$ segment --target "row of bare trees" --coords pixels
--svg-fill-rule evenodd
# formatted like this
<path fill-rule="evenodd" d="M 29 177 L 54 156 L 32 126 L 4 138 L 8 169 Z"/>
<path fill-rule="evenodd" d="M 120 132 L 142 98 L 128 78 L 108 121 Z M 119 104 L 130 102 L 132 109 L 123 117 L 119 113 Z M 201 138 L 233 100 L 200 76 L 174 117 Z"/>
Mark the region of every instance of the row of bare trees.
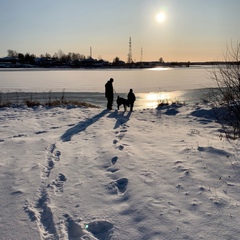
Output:
<path fill-rule="evenodd" d="M 60 50 L 56 53 L 54 53 L 51 57 L 51 54 L 47 53 L 45 54 L 41 54 L 39 57 L 42 58 L 62 60 L 68 60 L 73 61 L 80 60 L 78 61 L 84 60 L 87 58 L 82 54 L 71 52 L 70 52 L 67 54 L 66 54 L 61 50 Z M 8 57 L 17 58 L 18 58 L 21 60 L 30 59 L 34 59 L 38 57 L 35 54 L 25 53 L 27 54 L 19 53 L 14 50 L 10 50 L 10 49 L 6 52 L 8 52 Z"/>

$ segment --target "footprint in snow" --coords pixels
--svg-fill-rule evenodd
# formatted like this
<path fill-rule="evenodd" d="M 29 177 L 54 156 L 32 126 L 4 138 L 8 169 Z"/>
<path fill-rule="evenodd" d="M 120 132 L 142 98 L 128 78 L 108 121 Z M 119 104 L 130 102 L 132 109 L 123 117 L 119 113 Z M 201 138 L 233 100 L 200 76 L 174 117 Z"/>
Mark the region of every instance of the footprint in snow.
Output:
<path fill-rule="evenodd" d="M 124 146 L 122 145 L 117 146 L 115 147 L 119 149 L 119 150 L 123 150 L 124 148 Z M 117 139 L 113 140 L 113 144 L 115 145 L 119 142 L 116 140 Z"/>
<path fill-rule="evenodd" d="M 47 133 L 47 131 L 39 131 L 35 132 L 35 134 L 40 134 Z"/>
<path fill-rule="evenodd" d="M 67 179 L 64 174 L 60 173 L 56 179 L 52 181 L 52 182 L 50 186 L 51 187 L 53 187 L 55 194 L 58 194 L 63 193 L 63 187 L 64 183 Z"/>
<path fill-rule="evenodd" d="M 12 191 L 11 195 L 19 195 L 24 193 L 20 190 L 18 190 L 13 192 Z"/>
<path fill-rule="evenodd" d="M 118 171 L 120 169 L 116 168 L 109 167 L 107 170 L 109 172 L 114 173 Z"/>
<path fill-rule="evenodd" d="M 55 161 L 59 161 L 60 159 L 61 152 L 60 151 L 56 151 L 54 154 L 54 156 L 53 156 Z"/>
<path fill-rule="evenodd" d="M 116 156 L 112 158 L 111 162 L 113 165 L 116 164 L 116 163 L 118 159 L 118 157 Z"/>
<path fill-rule="evenodd" d="M 111 191 L 109 192 L 116 193 L 117 191 L 118 195 L 122 195 L 126 192 L 128 183 L 128 179 L 126 178 L 121 178 L 113 182 L 112 182 L 108 185 L 108 189 Z"/>
<path fill-rule="evenodd" d="M 64 214 L 65 219 L 66 218 L 65 222 L 67 234 L 68 239 L 81 239 L 85 234 L 82 228 L 78 222 L 78 221 L 73 220 L 68 214 Z"/>
<path fill-rule="evenodd" d="M 124 146 L 123 145 L 119 145 L 117 148 L 120 150 L 123 150 L 124 148 Z"/>
<path fill-rule="evenodd" d="M 45 165 L 43 171 L 42 169 L 42 173 L 41 177 L 44 178 L 48 178 L 52 169 L 53 169 L 54 165 L 54 161 L 50 158 L 49 157 L 46 167 Z"/>
<path fill-rule="evenodd" d="M 54 126 L 49 129 L 58 129 L 60 127 Z"/>
<path fill-rule="evenodd" d="M 23 134 L 17 134 L 19 135 L 14 135 L 13 138 L 23 137 L 27 137 L 27 135 Z"/>
<path fill-rule="evenodd" d="M 126 130 L 125 127 L 121 130 L 119 131 L 122 133 L 123 133 L 127 132 L 127 128 Z"/>
<path fill-rule="evenodd" d="M 87 224 L 85 225 L 85 229 L 93 234 L 94 236 L 95 237 L 100 240 L 108 240 L 112 239 L 113 229 L 113 224 L 107 221 L 94 221 Z"/>
<path fill-rule="evenodd" d="M 121 140 L 121 138 L 122 140 L 125 135 L 126 134 L 119 134 L 117 137 Z"/>

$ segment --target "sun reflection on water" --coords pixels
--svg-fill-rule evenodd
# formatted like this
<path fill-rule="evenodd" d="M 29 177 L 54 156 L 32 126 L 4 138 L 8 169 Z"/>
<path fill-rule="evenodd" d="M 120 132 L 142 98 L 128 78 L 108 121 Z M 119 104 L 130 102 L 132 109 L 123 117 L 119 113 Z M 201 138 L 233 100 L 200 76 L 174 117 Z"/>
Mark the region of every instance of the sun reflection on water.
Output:
<path fill-rule="evenodd" d="M 168 67 L 164 67 L 160 66 L 158 67 L 150 68 L 147 70 L 154 71 L 163 71 L 170 70 L 172 69 Z"/>
<path fill-rule="evenodd" d="M 168 100 L 169 98 L 169 94 L 164 92 L 155 93 L 151 92 L 151 93 L 146 94 L 146 100 L 149 101 L 159 101 Z"/>
<path fill-rule="evenodd" d="M 138 104 L 147 108 L 155 108 L 157 107 L 159 103 L 164 102 L 170 103 L 183 100 L 182 99 L 182 97 L 183 91 L 176 91 L 172 92 L 157 92 L 143 93 L 137 94 L 138 101 L 137 99 Z"/>

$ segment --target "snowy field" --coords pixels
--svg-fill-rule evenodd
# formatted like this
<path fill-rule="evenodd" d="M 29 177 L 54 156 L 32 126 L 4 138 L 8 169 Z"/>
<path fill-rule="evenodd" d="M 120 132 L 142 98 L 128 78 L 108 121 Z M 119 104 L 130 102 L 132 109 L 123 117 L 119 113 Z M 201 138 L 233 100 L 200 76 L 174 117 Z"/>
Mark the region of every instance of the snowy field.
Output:
<path fill-rule="evenodd" d="M 209 239 L 213 240 L 240 239 L 240 171 L 239 140 L 227 141 L 221 131 L 221 127 L 215 120 L 209 105 L 178 105 L 165 107 L 160 110 L 152 109 L 137 110 L 132 113 L 114 110 L 109 112 L 103 109 L 69 108 L 28 108 L 22 107 L 0 109 L 0 149 L 0 182 L 0 239 L 5 240 L 49 240 L 91 239 L 108 240 L 132 240 Z"/>

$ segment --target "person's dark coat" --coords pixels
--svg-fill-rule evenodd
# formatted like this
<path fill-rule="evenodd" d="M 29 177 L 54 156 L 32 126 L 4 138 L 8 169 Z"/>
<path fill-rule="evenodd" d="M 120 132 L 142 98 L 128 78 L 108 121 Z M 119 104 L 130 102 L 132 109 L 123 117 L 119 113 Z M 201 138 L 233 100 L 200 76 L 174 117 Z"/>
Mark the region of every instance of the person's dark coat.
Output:
<path fill-rule="evenodd" d="M 112 108 L 114 95 L 113 86 L 112 84 L 114 80 L 113 79 L 112 77 L 105 85 L 105 96 L 107 99 L 107 109 L 111 110 Z"/>
<path fill-rule="evenodd" d="M 130 89 L 130 90 L 127 97 L 128 98 L 128 102 L 131 103 L 135 102 L 136 99 L 135 94 L 134 94 L 132 89 Z"/>
<path fill-rule="evenodd" d="M 112 98 L 113 100 L 113 94 L 114 96 L 113 91 L 113 85 L 112 84 L 113 80 L 111 78 L 105 85 L 105 97 L 111 99 Z"/>
<path fill-rule="evenodd" d="M 131 88 L 127 96 L 127 100 L 130 107 L 130 111 L 134 111 L 133 110 L 134 103 L 136 99 L 135 94 L 134 94 L 132 89 Z"/>

